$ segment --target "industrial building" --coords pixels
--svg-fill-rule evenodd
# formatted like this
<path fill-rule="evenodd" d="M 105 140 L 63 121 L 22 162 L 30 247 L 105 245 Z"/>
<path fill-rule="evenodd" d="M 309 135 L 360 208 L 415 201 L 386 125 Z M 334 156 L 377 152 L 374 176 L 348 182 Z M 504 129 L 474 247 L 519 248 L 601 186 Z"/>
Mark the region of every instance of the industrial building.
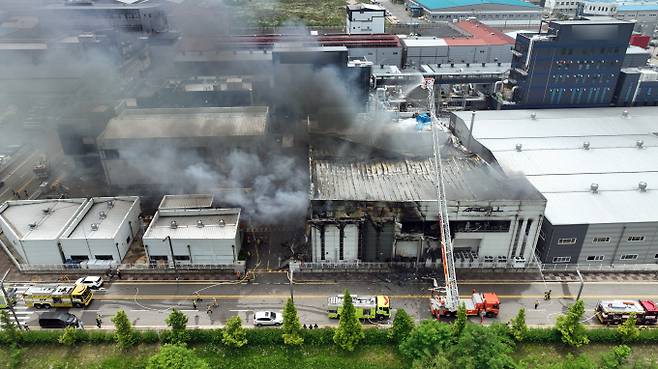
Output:
<path fill-rule="evenodd" d="M 486 159 L 505 173 L 522 173 L 547 200 L 546 210 L 537 249 L 543 263 L 615 266 L 619 264 L 655 264 L 658 260 L 658 192 L 656 188 L 658 181 L 658 146 L 656 108 L 648 107 L 631 108 L 599 108 L 536 110 L 478 111 L 472 124 L 470 113 L 462 112 L 453 113 L 450 126 L 462 143 L 470 140 L 469 149 Z"/>
<path fill-rule="evenodd" d="M 336 156 L 324 149 L 314 148 L 310 163 L 312 188 L 311 213 L 309 217 L 311 252 L 313 262 L 323 263 L 406 261 L 428 263 L 439 258 L 438 244 L 439 232 L 437 220 L 438 207 L 433 159 L 426 154 L 431 151 L 431 132 L 412 129 L 404 131 L 391 127 L 389 131 L 397 141 L 407 142 L 407 146 L 394 149 L 388 145 L 370 146 L 379 156 L 369 155 L 369 158 Z M 545 199 L 523 178 L 508 177 L 497 172 L 479 157 L 466 155 L 452 146 L 446 136 L 442 136 L 443 163 L 448 204 L 449 219 L 458 267 L 526 267 L 532 260 L 545 205 Z M 368 139 L 351 136 L 350 143 L 362 141 L 363 147 Z M 335 146 L 340 147 L 345 144 L 335 142 Z"/>
<path fill-rule="evenodd" d="M 164 195 L 158 207 L 158 210 L 169 209 L 192 209 L 211 208 L 213 203 L 214 196 L 211 194 L 185 194 L 181 195 Z"/>
<path fill-rule="evenodd" d="M 188 168 L 203 170 L 198 165 L 205 165 L 209 168 L 216 168 L 222 164 L 222 157 L 231 150 L 240 149 L 248 152 L 268 149 L 270 142 L 267 133 L 268 107 L 251 106 L 251 107 L 134 109 L 127 109 L 108 122 L 106 129 L 98 136 L 97 143 L 105 176 L 108 184 L 115 187 L 148 186 L 163 184 L 175 185 L 180 184 L 184 190 L 190 180 L 182 177 L 180 172 L 171 172 L 171 168 L 179 168 L 181 172 Z M 205 181 L 210 186 L 222 186 L 222 184 Z M 190 188 L 189 193 L 198 189 Z"/>
<path fill-rule="evenodd" d="M 87 199 L 60 199 L 58 200 L 24 200 L 8 201 L 0 206 L 0 226 L 9 243 L 8 247 L 12 250 L 6 250 L 9 254 L 13 254 L 23 264 L 39 265 L 48 264 L 64 264 L 67 258 L 60 246 L 61 237 L 82 211 L 87 203 Z"/>
<path fill-rule="evenodd" d="M 430 21 L 454 21 L 468 19 L 475 19 L 484 24 L 501 28 L 511 28 L 535 26 L 539 25 L 542 15 L 542 8 L 534 4 L 520 0 L 451 0 L 447 1 L 431 0 L 407 0 L 406 4 L 408 8 L 418 7 L 422 8 L 423 13 Z"/>
<path fill-rule="evenodd" d="M 498 63 L 510 63 L 512 58 L 511 51 L 514 45 L 514 39 L 481 23 L 470 21 L 462 21 L 454 24 L 459 30 L 464 31 L 464 35 L 456 37 L 406 37 L 401 39 L 405 52 L 404 66 L 418 66 L 424 64 L 465 64 Z"/>
<path fill-rule="evenodd" d="M 500 88 L 497 92 L 497 108 L 585 107 L 608 106 L 612 103 L 614 93 L 633 29 L 633 23 L 606 17 L 567 21 L 550 21 L 546 32 L 534 33 L 518 33 L 516 41 L 509 78 L 500 82 Z"/>
<path fill-rule="evenodd" d="M 581 2 L 579 13 L 586 16 L 611 16 L 623 20 L 635 22 L 634 31 L 654 37 L 658 26 L 658 3 L 655 1 L 634 1 L 612 0 L 587 0 Z"/>
<path fill-rule="evenodd" d="M 89 265 L 98 261 L 120 263 L 126 254 L 132 242 L 141 230 L 141 222 L 139 218 L 141 210 L 139 197 L 133 196 L 129 197 L 99 197 L 90 199 L 75 217 L 70 225 L 60 237 L 61 249 L 66 259 L 75 262 L 83 262 Z M 98 263 L 102 265 L 108 263 Z"/>
<path fill-rule="evenodd" d="M 383 34 L 385 31 L 385 20 L 386 12 L 385 8 L 379 5 L 359 3 L 360 4 L 346 5 L 346 28 L 348 34 Z"/>
<path fill-rule="evenodd" d="M 156 213 L 143 236 L 144 247 L 148 259 L 151 264 L 163 264 L 172 267 L 194 264 L 229 265 L 235 263 L 241 247 L 241 235 L 239 229 L 240 209 L 223 209 L 209 208 L 197 209 L 187 208 L 185 209 L 160 209 Z"/>
<path fill-rule="evenodd" d="M 160 2 L 148 0 L 62 0 L 57 3 L 46 5 L 34 12 L 47 28 L 62 29 L 72 29 L 86 31 L 95 31 L 99 29 L 111 28 L 119 30 L 149 33 L 159 33 L 168 31 L 168 20 Z"/>
<path fill-rule="evenodd" d="M 544 10 L 549 16 L 554 17 L 558 19 L 566 19 L 570 17 L 574 17 L 578 14 L 579 10 L 582 5 L 583 1 L 581 0 L 546 0 L 544 4 Z M 603 15 L 601 14 L 586 14 L 589 15 Z"/>

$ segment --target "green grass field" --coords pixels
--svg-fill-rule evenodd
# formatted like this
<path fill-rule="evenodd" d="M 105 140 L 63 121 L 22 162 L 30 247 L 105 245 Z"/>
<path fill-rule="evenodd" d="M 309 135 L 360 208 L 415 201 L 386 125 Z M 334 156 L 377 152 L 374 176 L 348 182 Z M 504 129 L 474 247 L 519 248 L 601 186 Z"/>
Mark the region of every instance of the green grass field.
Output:
<path fill-rule="evenodd" d="M 346 4 L 345 0 L 325 0 L 321 1 L 301 0 L 281 0 L 277 1 L 265 0 L 228 0 L 224 3 L 232 8 L 233 15 L 251 25 L 264 27 L 279 26 L 288 23 L 302 23 L 308 26 L 343 26 L 345 22 L 345 12 L 344 8 Z"/>

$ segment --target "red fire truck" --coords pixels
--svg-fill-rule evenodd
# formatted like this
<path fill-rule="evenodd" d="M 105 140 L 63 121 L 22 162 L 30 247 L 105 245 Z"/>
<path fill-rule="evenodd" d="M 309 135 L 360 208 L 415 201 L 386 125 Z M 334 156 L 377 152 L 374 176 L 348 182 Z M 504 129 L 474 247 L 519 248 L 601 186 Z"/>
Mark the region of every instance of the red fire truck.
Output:
<path fill-rule="evenodd" d="M 658 320 L 658 307 L 655 302 L 647 300 L 606 300 L 598 303 L 595 309 L 596 316 L 601 323 L 606 324 L 620 324 L 629 318 L 630 314 L 635 314 L 637 320 L 637 324 L 645 325 L 656 324 Z"/>
<path fill-rule="evenodd" d="M 477 316 L 482 313 L 489 318 L 497 317 L 499 313 L 500 301 L 498 297 L 495 293 L 484 293 L 474 292 L 470 298 L 464 299 L 460 299 L 459 303 L 465 305 L 467 316 Z M 430 301 L 430 307 L 432 315 L 438 319 L 441 317 L 452 316 L 456 313 L 446 307 L 445 297 L 438 294 L 433 295 Z"/>

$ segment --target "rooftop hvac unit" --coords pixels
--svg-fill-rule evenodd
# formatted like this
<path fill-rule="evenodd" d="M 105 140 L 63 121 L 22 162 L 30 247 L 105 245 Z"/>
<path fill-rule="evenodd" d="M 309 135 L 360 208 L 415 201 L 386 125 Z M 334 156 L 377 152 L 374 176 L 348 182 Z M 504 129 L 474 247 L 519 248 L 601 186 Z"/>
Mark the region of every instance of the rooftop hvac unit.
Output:
<path fill-rule="evenodd" d="M 582 146 L 584 150 L 589 150 L 590 148 L 590 143 L 589 141 L 585 141 L 584 143 L 583 141 L 583 146 Z"/>
<path fill-rule="evenodd" d="M 174 220 L 173 219 L 170 223 L 170 228 L 173 229 L 177 229 L 178 225 L 177 227 L 177 222 Z"/>
<path fill-rule="evenodd" d="M 220 227 L 224 227 L 225 226 L 225 222 L 224 220 L 220 218 L 219 221 L 219 225 Z"/>
<path fill-rule="evenodd" d="M 199 228 L 203 228 L 204 226 L 204 224 L 202 220 L 197 220 L 196 225 Z"/>
<path fill-rule="evenodd" d="M 515 147 L 515 148 L 517 152 L 521 152 L 522 150 L 522 144 L 518 143 L 520 144 L 516 144 Z"/>
<path fill-rule="evenodd" d="M 107 218 L 107 216 L 105 212 L 104 211 L 100 211 L 99 214 L 99 218 L 102 220 Z"/>
<path fill-rule="evenodd" d="M 28 226 L 30 230 L 34 230 L 37 226 L 37 224 L 35 223 L 32 223 L 28 224 Z"/>
<path fill-rule="evenodd" d="M 592 193 L 598 193 L 599 185 L 597 183 L 593 183 L 590 185 L 590 189 Z"/>
<path fill-rule="evenodd" d="M 642 149 L 644 144 L 643 140 L 637 140 L 636 142 L 636 146 L 638 149 Z"/>
<path fill-rule="evenodd" d="M 647 183 L 643 181 L 641 181 L 638 183 L 638 187 L 641 192 L 646 192 L 647 187 Z"/>
<path fill-rule="evenodd" d="M 91 226 L 91 231 L 98 231 L 99 227 L 99 224 L 97 223 L 92 223 Z"/>
<path fill-rule="evenodd" d="M 115 201 L 111 200 L 107 202 L 107 208 L 110 209 L 114 207 L 114 202 Z"/>

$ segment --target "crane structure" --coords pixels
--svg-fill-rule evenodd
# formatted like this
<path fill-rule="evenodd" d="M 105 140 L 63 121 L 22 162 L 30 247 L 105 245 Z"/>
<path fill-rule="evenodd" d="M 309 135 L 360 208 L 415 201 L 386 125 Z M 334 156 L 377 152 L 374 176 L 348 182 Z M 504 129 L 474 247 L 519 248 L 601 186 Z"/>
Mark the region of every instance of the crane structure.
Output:
<path fill-rule="evenodd" d="M 439 134 L 439 123 L 436 117 L 434 87 L 434 78 L 425 78 L 422 87 L 428 91 L 428 104 L 431 123 L 434 169 L 437 199 L 439 210 L 438 219 L 440 230 L 440 245 L 444 277 L 444 286 L 438 286 L 435 280 L 430 301 L 430 309 L 433 315 L 438 319 L 442 316 L 454 316 L 460 305 L 464 305 L 467 315 L 477 315 L 491 317 L 498 316 L 500 301 L 495 293 L 478 293 L 474 290 L 471 298 L 460 300 L 455 268 L 452 239 L 449 224 L 447 201 L 441 153 L 441 146 Z"/>
<path fill-rule="evenodd" d="M 439 292 L 432 300 L 441 305 L 446 311 L 456 311 L 459 305 L 459 295 L 455 269 L 451 236 L 448 218 L 447 202 L 442 165 L 441 151 L 438 122 L 436 118 L 434 87 L 434 78 L 428 78 L 424 80 L 424 87 L 428 93 L 428 103 L 431 126 L 433 145 L 433 154 L 435 181 L 437 197 L 437 204 L 439 208 L 440 245 L 441 251 L 445 284 L 443 287 L 435 286 L 435 293 Z"/>

